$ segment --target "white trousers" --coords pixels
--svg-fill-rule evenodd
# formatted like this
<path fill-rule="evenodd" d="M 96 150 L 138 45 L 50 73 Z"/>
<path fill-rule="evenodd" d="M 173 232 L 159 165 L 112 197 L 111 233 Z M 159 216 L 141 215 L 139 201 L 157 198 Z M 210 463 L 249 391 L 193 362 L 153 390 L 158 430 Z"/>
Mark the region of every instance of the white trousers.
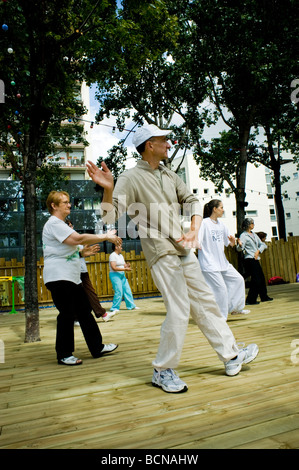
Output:
<path fill-rule="evenodd" d="M 234 311 L 242 311 L 245 305 L 245 284 L 244 279 L 238 271 L 229 263 L 229 268 L 225 271 L 212 272 L 202 271 L 206 282 L 214 294 L 216 301 L 224 318 L 227 320 L 228 314 Z"/>
<path fill-rule="evenodd" d="M 205 281 L 198 261 L 194 253 L 190 252 L 189 256 L 181 257 L 174 255 L 167 255 L 161 258 L 152 266 L 151 271 L 154 282 L 161 293 L 167 310 L 166 317 L 161 327 L 160 342 L 156 358 L 153 362 L 154 367 L 158 369 L 174 368 L 178 366 L 182 351 L 190 314 L 217 354 L 221 361 L 227 362 L 238 354 L 239 350 L 234 337 L 226 321 L 221 314 L 213 295 Z M 189 353 L 196 355 L 196 350 Z"/>

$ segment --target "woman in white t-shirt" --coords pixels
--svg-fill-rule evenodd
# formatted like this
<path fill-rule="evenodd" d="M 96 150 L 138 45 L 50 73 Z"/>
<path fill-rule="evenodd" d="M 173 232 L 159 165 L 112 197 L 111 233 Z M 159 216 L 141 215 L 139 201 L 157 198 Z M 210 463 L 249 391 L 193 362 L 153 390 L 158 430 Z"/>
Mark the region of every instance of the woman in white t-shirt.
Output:
<path fill-rule="evenodd" d="M 106 321 L 112 316 L 119 311 L 120 306 L 123 299 L 124 299 L 126 306 L 128 310 L 138 309 L 135 304 L 129 283 L 125 275 L 125 271 L 131 271 L 131 267 L 129 263 L 126 263 L 122 254 L 121 253 L 122 249 L 122 245 L 114 245 L 114 251 L 110 254 L 109 259 L 109 277 L 111 281 L 114 292 L 114 296 L 112 306 L 110 310 L 103 318 Z"/>
<path fill-rule="evenodd" d="M 117 243 L 122 241 L 112 230 L 103 235 L 89 234 L 79 234 L 65 223 L 65 219 L 69 216 L 71 206 L 68 193 L 63 191 L 52 191 L 47 198 L 47 207 L 51 215 L 44 226 L 42 237 L 43 241 L 44 263 L 43 277 L 45 285 L 51 292 L 53 301 L 59 313 L 57 317 L 56 346 L 57 359 L 59 364 L 68 365 L 78 365 L 83 364 L 81 360 L 73 356 L 74 346 L 74 318 L 78 320 L 88 347 L 93 357 L 99 357 L 116 349 L 118 345 L 112 344 L 103 344 L 99 328 L 91 312 L 91 307 L 81 281 L 81 269 L 78 245 L 91 245 L 107 240 Z"/>
<path fill-rule="evenodd" d="M 199 241 L 200 247 L 198 251 L 198 257 L 202 272 L 207 283 L 214 295 L 216 301 L 224 318 L 227 319 L 229 313 L 249 313 L 249 310 L 243 310 L 245 303 L 245 284 L 244 279 L 240 274 L 228 261 L 224 252 L 224 247 L 229 245 L 234 246 L 236 242 L 235 237 L 230 234 L 226 226 L 218 219 L 222 217 L 224 211 L 222 201 L 217 199 L 213 199 L 204 205 L 204 217 L 199 232 Z"/>

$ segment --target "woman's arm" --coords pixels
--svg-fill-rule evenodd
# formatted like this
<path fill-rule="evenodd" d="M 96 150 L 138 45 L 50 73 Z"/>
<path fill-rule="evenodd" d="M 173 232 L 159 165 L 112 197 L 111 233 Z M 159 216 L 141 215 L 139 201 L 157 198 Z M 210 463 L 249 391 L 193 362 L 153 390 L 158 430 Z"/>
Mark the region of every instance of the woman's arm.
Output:
<path fill-rule="evenodd" d="M 85 245 L 80 251 L 80 256 L 84 258 L 87 257 L 92 256 L 99 252 L 100 250 L 100 248 L 98 244 L 94 244 L 96 245 Z"/>
<path fill-rule="evenodd" d="M 122 240 L 116 234 L 116 230 L 110 230 L 103 234 L 80 234 L 75 231 L 65 239 L 63 243 L 73 246 L 78 245 L 89 245 L 99 243 L 105 241 L 109 241 L 117 245 L 121 244 Z"/>
<path fill-rule="evenodd" d="M 110 265 L 113 271 L 131 271 L 131 267 L 126 264 L 123 266 L 117 266 L 117 265 L 116 261 L 112 261 L 111 260 Z"/>

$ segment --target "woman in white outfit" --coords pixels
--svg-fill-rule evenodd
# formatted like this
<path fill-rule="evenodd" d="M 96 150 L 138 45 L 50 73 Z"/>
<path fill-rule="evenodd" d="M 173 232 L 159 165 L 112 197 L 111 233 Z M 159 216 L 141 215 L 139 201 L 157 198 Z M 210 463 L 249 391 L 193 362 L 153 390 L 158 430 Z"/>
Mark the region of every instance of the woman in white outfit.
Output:
<path fill-rule="evenodd" d="M 198 251 L 198 257 L 202 272 L 207 283 L 213 293 L 222 315 L 227 321 L 228 313 L 240 313 L 245 314 L 250 312 L 247 310 L 243 310 L 245 303 L 245 284 L 244 279 L 240 274 L 228 261 L 224 252 L 224 247 L 229 245 L 234 246 L 236 243 L 235 237 L 230 234 L 226 226 L 219 220 L 222 216 L 224 212 L 222 201 L 214 198 L 204 206 L 204 216 L 199 233 L 199 241 L 200 247 Z"/>

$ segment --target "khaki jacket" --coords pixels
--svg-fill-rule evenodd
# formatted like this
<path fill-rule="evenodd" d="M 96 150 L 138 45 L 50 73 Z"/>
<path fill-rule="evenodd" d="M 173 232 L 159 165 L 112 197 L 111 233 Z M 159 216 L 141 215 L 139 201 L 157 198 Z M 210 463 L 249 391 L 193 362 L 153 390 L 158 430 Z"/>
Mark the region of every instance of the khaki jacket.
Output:
<path fill-rule="evenodd" d="M 153 170 L 146 161 L 139 160 L 135 167 L 126 171 L 118 178 L 113 194 L 114 218 L 119 219 L 126 211 L 131 220 L 127 227 L 129 236 L 133 239 L 136 232 L 135 225 L 136 225 L 145 257 L 150 267 L 161 257 L 170 254 L 184 256 L 188 254 L 189 250 L 182 247 L 180 243 L 175 242 L 182 236 L 181 216 L 202 215 L 202 208 L 197 198 L 190 192 L 185 184 L 177 174 L 160 164 L 158 170 Z"/>

